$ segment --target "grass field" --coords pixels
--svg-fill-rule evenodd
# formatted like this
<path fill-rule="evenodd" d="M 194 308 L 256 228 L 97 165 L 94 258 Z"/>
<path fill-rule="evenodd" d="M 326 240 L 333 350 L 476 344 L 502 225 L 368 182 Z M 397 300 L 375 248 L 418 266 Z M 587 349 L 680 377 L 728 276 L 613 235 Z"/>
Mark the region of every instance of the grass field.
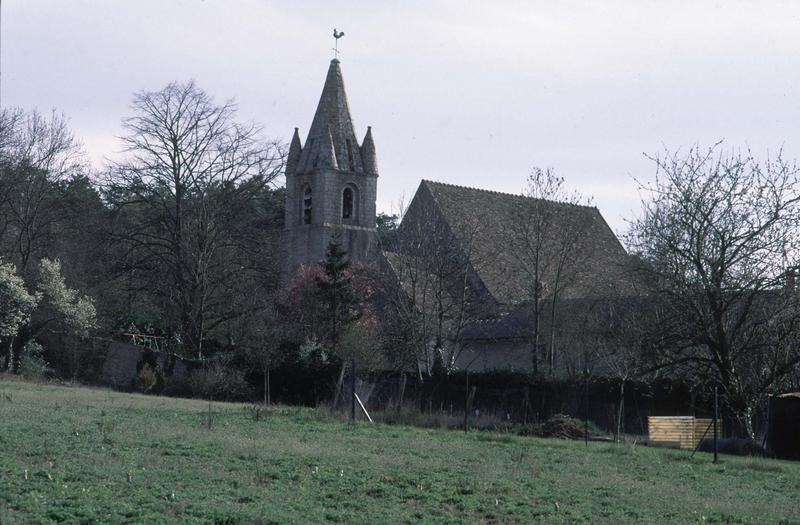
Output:
<path fill-rule="evenodd" d="M 208 402 L 116 393 L 109 391 L 0 381 L 0 523 L 76 522 L 131 523 L 212 522 L 224 523 L 415 522 L 694 523 L 800 523 L 800 464 L 760 459 L 726 457 L 715 466 L 706 453 L 689 458 L 689 453 L 638 446 L 546 440 L 485 432 L 464 432 L 349 423 L 318 418 L 311 409 L 279 409 L 257 420 L 244 405 L 214 403 L 210 413 Z"/>

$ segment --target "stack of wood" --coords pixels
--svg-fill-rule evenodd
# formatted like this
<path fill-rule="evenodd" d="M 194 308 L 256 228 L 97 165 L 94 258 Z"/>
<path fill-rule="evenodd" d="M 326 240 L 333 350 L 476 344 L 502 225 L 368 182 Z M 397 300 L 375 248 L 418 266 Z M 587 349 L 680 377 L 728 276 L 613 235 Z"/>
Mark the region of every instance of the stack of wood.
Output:
<path fill-rule="evenodd" d="M 713 438 L 712 419 L 704 418 L 696 418 L 692 416 L 649 416 L 648 421 L 648 438 L 651 445 L 666 446 L 684 449 L 695 449 L 705 434 L 706 439 Z M 721 435 L 722 430 L 721 421 L 718 421 L 718 434 Z"/>

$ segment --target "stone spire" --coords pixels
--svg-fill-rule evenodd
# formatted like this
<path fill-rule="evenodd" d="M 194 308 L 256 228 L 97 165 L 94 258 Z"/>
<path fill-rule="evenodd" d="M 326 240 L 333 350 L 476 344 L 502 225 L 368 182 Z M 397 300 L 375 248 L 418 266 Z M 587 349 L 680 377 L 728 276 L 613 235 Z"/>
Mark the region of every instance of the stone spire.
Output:
<path fill-rule="evenodd" d="M 371 126 L 368 126 L 366 134 L 360 149 L 361 158 L 362 158 L 364 172 L 376 175 L 378 174 L 377 157 L 376 155 L 375 146 L 372 135 Z"/>
<path fill-rule="evenodd" d="M 297 172 L 304 172 L 313 169 L 314 165 L 319 163 L 318 157 L 323 153 L 320 149 L 329 136 L 333 144 L 335 156 L 340 170 L 362 172 L 363 167 L 346 96 L 339 59 L 333 59 L 330 64 L 323 90 L 301 156 Z"/>
<path fill-rule="evenodd" d="M 298 128 L 295 128 L 287 157 L 285 173 L 287 175 L 291 175 L 295 173 L 298 164 L 300 160 L 302 149 Z"/>

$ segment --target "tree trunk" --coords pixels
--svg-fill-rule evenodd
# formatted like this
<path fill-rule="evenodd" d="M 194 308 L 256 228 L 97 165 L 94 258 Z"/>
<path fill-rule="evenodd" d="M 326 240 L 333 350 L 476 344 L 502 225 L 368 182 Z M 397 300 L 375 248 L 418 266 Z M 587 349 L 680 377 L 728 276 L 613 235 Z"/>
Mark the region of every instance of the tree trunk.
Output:
<path fill-rule="evenodd" d="M 9 360 L 8 369 L 11 374 L 18 374 L 19 372 L 21 357 L 24 347 L 31 338 L 26 335 L 19 335 L 12 338 L 9 348 Z M 22 334 L 26 334 L 26 330 L 24 329 L 19 332 Z"/>
<path fill-rule="evenodd" d="M 556 314 L 556 302 L 558 294 L 556 289 L 553 294 L 551 301 L 550 316 L 549 338 L 548 345 L 549 346 L 548 353 L 549 372 L 550 376 L 554 376 L 555 366 L 555 336 Z M 556 280 L 556 287 L 558 286 L 558 282 Z"/>
<path fill-rule="evenodd" d="M 10 371 L 12 339 L 14 339 L 10 337 L 0 342 L 0 356 L 2 356 L 2 359 L 0 359 L 0 371 Z"/>
<path fill-rule="evenodd" d="M 346 361 L 343 360 L 340 371 L 336 386 L 333 405 L 335 409 L 338 406 L 341 394 L 346 368 Z"/>
<path fill-rule="evenodd" d="M 399 393 L 398 400 L 398 404 L 397 406 L 399 412 L 403 404 L 405 388 L 406 386 L 406 382 L 407 378 L 405 372 L 401 372 L 400 388 Z"/>
<path fill-rule="evenodd" d="M 620 392 L 619 406 L 618 410 L 617 421 L 617 431 L 616 442 L 621 442 L 621 436 L 623 428 L 624 406 L 624 392 L 625 380 L 621 379 L 619 392 Z"/>
<path fill-rule="evenodd" d="M 721 393 L 724 397 L 725 401 L 721 401 L 721 408 L 727 408 L 733 417 L 728 419 L 729 427 L 734 426 L 738 428 L 728 428 L 727 432 L 739 437 L 743 436 L 752 439 L 755 437 L 753 418 L 755 411 L 755 401 L 749 401 L 740 397 L 737 399 L 730 395 L 727 389 L 723 388 Z"/>
<path fill-rule="evenodd" d="M 269 396 L 269 379 L 267 379 L 267 375 L 269 372 L 269 367 L 264 367 L 264 404 L 266 407 L 267 403 L 267 396 Z"/>
<path fill-rule="evenodd" d="M 533 323 L 532 346 L 533 346 L 532 353 L 532 367 L 534 376 L 538 376 L 538 369 L 539 335 L 540 308 L 539 305 L 539 295 L 538 290 L 534 292 L 533 309 Z M 538 287 L 538 283 L 536 283 L 537 289 Z"/>

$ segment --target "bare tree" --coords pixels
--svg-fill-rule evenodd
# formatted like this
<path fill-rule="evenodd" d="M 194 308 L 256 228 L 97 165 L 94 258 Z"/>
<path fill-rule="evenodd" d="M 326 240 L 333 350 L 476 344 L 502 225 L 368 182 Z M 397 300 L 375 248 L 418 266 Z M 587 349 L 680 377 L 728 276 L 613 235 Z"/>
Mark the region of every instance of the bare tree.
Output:
<path fill-rule="evenodd" d="M 596 298 L 584 307 L 573 328 L 580 346 L 584 350 L 584 370 L 606 377 L 612 378 L 618 381 L 618 401 L 616 419 L 616 438 L 619 442 L 624 431 L 626 386 L 633 380 L 646 380 L 645 374 L 651 367 L 652 347 L 657 342 L 653 340 L 653 326 L 657 321 L 658 312 L 654 304 L 645 297 L 608 297 Z"/>
<path fill-rule="evenodd" d="M 430 203 L 420 202 L 412 209 L 406 210 L 393 242 L 385 254 L 387 266 L 385 270 L 380 295 L 385 303 L 384 313 L 389 317 L 384 336 L 406 351 L 396 364 L 404 369 L 414 365 L 420 376 L 431 373 L 438 362 L 448 371 L 454 367 L 461 351 L 460 341 L 463 328 L 476 314 L 475 308 L 480 304 L 470 287 L 469 278 L 471 266 L 475 262 L 474 240 L 481 225 L 479 217 L 474 216 L 456 226 L 461 234 L 457 240 L 451 227 Z"/>
<path fill-rule="evenodd" d="M 6 357 L 6 366 L 13 371 L 17 371 L 23 348 L 36 337 L 56 331 L 70 334 L 72 313 L 83 312 L 94 320 L 94 309 L 89 299 L 83 296 L 80 308 L 71 302 L 78 301 L 79 293 L 64 286 L 60 263 L 49 261 L 72 237 L 65 232 L 76 215 L 72 212 L 74 181 L 86 181 L 87 165 L 82 148 L 67 125 L 67 119 L 54 111 L 47 117 L 35 111 L 27 113 L 19 109 L 13 108 L 0 111 L 0 256 L 12 262 L 28 289 L 36 290 L 35 296 L 38 307 L 13 333 L 0 338 L 0 350 Z M 90 212 L 83 208 L 82 213 Z"/>
<path fill-rule="evenodd" d="M 284 156 L 279 143 L 262 140 L 257 125 L 236 123 L 236 105 L 230 101 L 218 104 L 191 81 L 183 84 L 173 82 L 160 91 L 136 93 L 132 106 L 134 116 L 122 121 L 126 134 L 121 138 L 124 149 L 122 159 L 111 163 L 105 187 L 107 199 L 116 212 L 111 237 L 118 247 L 120 269 L 129 275 L 134 272 L 144 281 L 142 287 L 156 293 L 167 309 L 175 335 L 180 338 L 184 347 L 198 355 L 203 356 L 203 341 L 214 328 L 243 313 L 231 307 L 229 291 L 239 282 L 258 283 L 261 273 L 252 267 L 256 264 L 231 232 L 238 216 L 250 207 L 264 187 L 274 181 L 281 173 Z"/>
<path fill-rule="evenodd" d="M 528 178 L 524 198 L 518 200 L 506 230 L 507 252 L 516 263 L 516 270 L 524 274 L 529 285 L 527 292 L 531 310 L 531 329 L 532 363 L 534 374 L 539 373 L 539 359 L 544 356 L 549 374 L 554 372 L 556 353 L 557 308 L 563 292 L 575 283 L 583 268 L 583 264 L 590 255 L 587 222 L 585 214 L 575 213 L 572 207 L 590 202 L 577 192 L 569 192 L 564 185 L 564 179 L 557 176 L 552 169 L 534 168 Z M 543 315 L 549 315 L 548 330 L 546 342 L 542 343 Z"/>
<path fill-rule="evenodd" d="M 688 366 L 697 381 L 720 383 L 729 408 L 738 416 L 744 430 L 752 436 L 752 413 L 766 392 L 776 389 L 800 366 L 800 353 L 797 346 L 800 311 L 794 277 L 800 243 L 800 189 L 797 166 L 780 157 L 761 162 L 748 152 L 726 154 L 718 144 L 706 150 L 695 147 L 685 153 L 667 151 L 652 158 L 657 168 L 656 181 L 641 187 L 646 196 L 640 217 L 632 221 L 627 244 L 645 260 L 639 270 L 654 299 L 662 304 L 668 316 L 658 325 L 662 336 L 669 344 L 661 356 L 661 366 Z"/>
<path fill-rule="evenodd" d="M 279 321 L 277 313 L 271 308 L 264 308 L 256 311 L 239 319 L 239 343 L 244 346 L 247 360 L 263 375 L 263 403 L 267 406 L 271 405 L 270 371 L 282 362 L 284 356 L 281 351 L 281 345 L 284 339 L 285 331 Z"/>
<path fill-rule="evenodd" d="M 59 231 L 58 225 L 64 218 L 60 185 L 71 178 L 85 174 L 87 170 L 86 158 L 80 145 L 67 125 L 67 119 L 54 111 L 48 118 L 37 112 L 25 113 L 17 108 L 0 111 L 0 238 L 2 242 L 2 252 L 14 262 L 22 275 L 29 280 L 34 276 L 29 271 L 31 263 L 46 255 L 52 250 Z"/>

